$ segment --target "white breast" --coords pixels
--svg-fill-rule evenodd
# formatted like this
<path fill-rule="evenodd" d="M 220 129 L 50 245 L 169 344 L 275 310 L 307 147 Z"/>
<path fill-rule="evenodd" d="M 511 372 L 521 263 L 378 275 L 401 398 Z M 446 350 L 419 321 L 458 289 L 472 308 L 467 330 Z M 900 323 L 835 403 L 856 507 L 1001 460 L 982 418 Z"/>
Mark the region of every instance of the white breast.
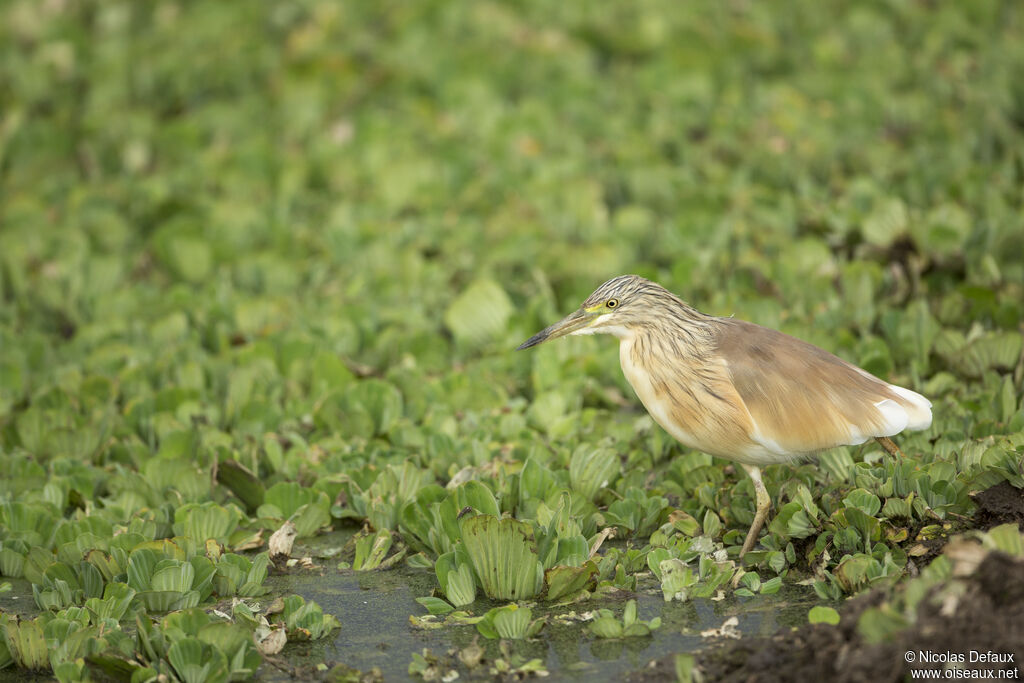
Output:
<path fill-rule="evenodd" d="M 688 447 L 701 450 L 696 440 L 691 434 L 674 423 L 670 417 L 671 413 L 670 407 L 666 401 L 657 395 L 651 382 L 649 374 L 645 368 L 632 362 L 632 352 L 633 336 L 620 336 L 620 365 L 626 378 L 652 418 L 673 437 Z"/>

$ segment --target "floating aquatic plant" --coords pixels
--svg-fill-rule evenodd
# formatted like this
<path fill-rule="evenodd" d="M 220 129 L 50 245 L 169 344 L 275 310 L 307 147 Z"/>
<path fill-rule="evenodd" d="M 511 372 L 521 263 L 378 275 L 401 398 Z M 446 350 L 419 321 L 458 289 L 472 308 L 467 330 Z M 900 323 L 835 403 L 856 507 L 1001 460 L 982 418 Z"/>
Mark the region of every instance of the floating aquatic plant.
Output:
<path fill-rule="evenodd" d="M 476 625 L 479 633 L 487 638 L 494 639 L 498 638 L 516 640 L 531 638 L 537 635 L 546 623 L 546 618 L 532 619 L 532 611 L 528 608 L 513 604 L 490 609 Z"/>
<path fill-rule="evenodd" d="M 588 628 L 589 632 L 599 638 L 621 638 L 646 636 L 661 626 L 660 616 L 644 622 L 637 617 L 637 605 L 635 600 L 628 600 L 625 606 L 621 621 L 615 617 L 613 611 L 609 609 L 599 609 L 597 615 Z"/>

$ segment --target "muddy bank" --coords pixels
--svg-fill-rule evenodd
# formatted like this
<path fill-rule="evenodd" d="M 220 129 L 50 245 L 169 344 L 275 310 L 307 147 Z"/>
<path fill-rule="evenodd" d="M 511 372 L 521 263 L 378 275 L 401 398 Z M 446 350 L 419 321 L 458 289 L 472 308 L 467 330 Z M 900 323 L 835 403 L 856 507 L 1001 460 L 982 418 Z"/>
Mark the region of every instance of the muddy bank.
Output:
<path fill-rule="evenodd" d="M 994 550 L 988 553 L 970 576 L 962 579 L 964 591 L 952 599 L 947 591 L 940 600 L 935 589 L 920 602 L 914 624 L 882 643 L 872 644 L 863 637 L 857 623 L 865 609 L 883 604 L 888 599 L 886 590 L 876 590 L 846 602 L 840 610 L 840 623 L 836 626 L 817 624 L 780 632 L 769 638 L 752 638 L 722 643 L 697 655 L 697 666 L 707 681 L 758 682 L 824 680 L 844 682 L 911 680 L 911 669 L 937 668 L 942 678 L 944 663 L 921 664 L 922 656 L 955 661 L 961 657 L 965 660 L 950 668 L 986 670 L 1010 669 L 1003 677 L 1024 679 L 1024 560 Z M 651 667 L 632 676 L 631 681 L 676 681 L 673 656 L 653 662 Z M 994 653 L 1006 662 L 971 662 L 971 652 Z M 969 671 L 961 671 L 955 678 L 974 678 Z"/>
<path fill-rule="evenodd" d="M 1024 531 L 1024 490 L 1015 488 L 1005 481 L 1001 484 L 991 487 L 972 496 L 972 500 L 979 507 L 973 518 L 977 528 L 984 530 L 1006 523 L 1014 523 Z"/>

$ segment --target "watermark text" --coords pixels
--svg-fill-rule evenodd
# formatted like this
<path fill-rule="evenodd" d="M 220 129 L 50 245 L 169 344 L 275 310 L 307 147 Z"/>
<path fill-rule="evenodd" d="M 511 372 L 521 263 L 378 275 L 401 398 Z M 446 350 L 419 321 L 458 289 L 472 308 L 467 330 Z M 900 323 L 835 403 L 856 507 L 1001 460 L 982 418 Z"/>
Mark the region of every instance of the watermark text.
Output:
<path fill-rule="evenodd" d="M 904 653 L 904 659 L 906 663 L 913 665 L 910 669 L 910 677 L 914 680 L 959 680 L 963 679 L 984 680 L 1021 680 L 1021 670 L 1015 660 L 1015 653 L 973 650 L 958 652 L 951 651 L 909 650 Z"/>

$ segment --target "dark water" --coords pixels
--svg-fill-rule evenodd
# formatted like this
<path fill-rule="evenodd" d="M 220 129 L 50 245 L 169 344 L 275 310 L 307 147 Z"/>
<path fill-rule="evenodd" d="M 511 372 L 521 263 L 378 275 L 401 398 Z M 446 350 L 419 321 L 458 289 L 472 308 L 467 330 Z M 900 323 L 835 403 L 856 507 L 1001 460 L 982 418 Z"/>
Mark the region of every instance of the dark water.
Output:
<path fill-rule="evenodd" d="M 583 633 L 584 624 L 577 622 L 566 625 L 549 622 L 535 642 L 512 641 L 510 654 L 542 659 L 552 675 L 547 680 L 577 680 L 608 681 L 621 680 L 627 672 L 640 670 L 653 660 L 671 653 L 693 652 L 711 644 L 700 632 L 720 627 L 728 618 L 736 615 L 741 636 L 768 636 L 781 628 L 803 625 L 810 607 L 820 602 L 809 587 L 788 585 L 775 595 L 720 600 L 698 599 L 683 603 L 665 603 L 656 581 L 651 576 L 647 588 L 618 600 L 591 601 L 553 608 L 542 602 L 532 606 L 534 618 L 543 614 L 563 614 L 572 610 L 580 613 L 605 606 L 621 616 L 626 599 L 636 598 L 640 620 L 662 617 L 662 626 L 649 637 L 614 640 L 601 640 Z M 363 671 L 378 667 L 387 681 L 407 679 L 412 653 L 428 648 L 437 655 L 468 646 L 478 634 L 475 626 L 453 626 L 426 631 L 411 626 L 408 616 L 428 613 L 414 598 L 430 595 L 436 585 L 433 571 L 402 568 L 388 571 L 359 573 L 329 570 L 322 576 L 296 574 L 272 579 L 273 589 L 297 593 L 318 602 L 326 611 L 337 615 L 343 624 L 336 636 L 289 656 L 290 663 L 297 665 L 319 662 L 342 663 Z M 488 660 L 501 656 L 497 642 L 478 638 Z M 498 603 L 476 602 L 467 609 L 479 615 Z M 283 674 L 265 672 L 265 679 L 284 678 Z"/>
<path fill-rule="evenodd" d="M 663 625 L 649 637 L 602 641 L 583 633 L 584 624 L 577 622 L 566 625 L 549 622 L 535 641 L 510 641 L 508 653 L 528 659 L 541 658 L 551 675 L 547 680 L 615 681 L 667 654 L 696 651 L 710 645 L 700 631 L 721 627 L 725 620 L 736 615 L 741 637 L 770 635 L 780 628 L 805 624 L 808 609 L 818 602 L 811 588 L 787 584 L 777 595 L 745 598 L 728 597 L 719 601 L 698 599 L 683 603 L 665 603 L 655 580 L 651 576 L 638 593 L 617 599 L 585 602 L 553 608 L 542 602 L 533 606 L 533 616 L 589 611 L 601 607 L 610 608 L 620 617 L 626 599 L 636 598 L 640 619 L 648 620 L 660 615 Z M 414 599 L 431 594 L 437 584 L 432 570 L 414 570 L 403 566 L 387 571 L 361 573 L 335 569 L 337 559 L 320 559 L 317 571 L 298 570 L 269 578 L 267 584 L 275 594 L 296 593 L 316 602 L 342 622 L 342 628 L 326 639 L 307 643 L 290 643 L 281 655 L 292 667 L 342 663 L 365 672 L 377 666 L 387 681 L 408 679 L 408 668 L 414 654 L 428 648 L 439 656 L 471 644 L 478 633 L 475 626 L 451 626 L 430 631 L 411 626 L 409 616 L 427 613 Z M 13 580 L 14 590 L 0 595 L 0 609 L 28 616 L 37 613 L 27 581 Z M 316 546 L 297 546 L 295 554 L 328 554 L 326 550 L 340 547 L 347 535 L 332 534 L 316 539 Z M 290 674 L 265 664 L 259 674 L 262 681 L 291 680 Z M 497 641 L 478 638 L 488 661 L 501 656 Z M 0 670 L 0 681 L 25 680 L 17 669 Z M 476 602 L 467 609 L 478 615 L 499 603 Z M 478 670 L 480 678 L 490 678 L 485 666 Z M 305 669 L 312 678 L 317 672 Z"/>

